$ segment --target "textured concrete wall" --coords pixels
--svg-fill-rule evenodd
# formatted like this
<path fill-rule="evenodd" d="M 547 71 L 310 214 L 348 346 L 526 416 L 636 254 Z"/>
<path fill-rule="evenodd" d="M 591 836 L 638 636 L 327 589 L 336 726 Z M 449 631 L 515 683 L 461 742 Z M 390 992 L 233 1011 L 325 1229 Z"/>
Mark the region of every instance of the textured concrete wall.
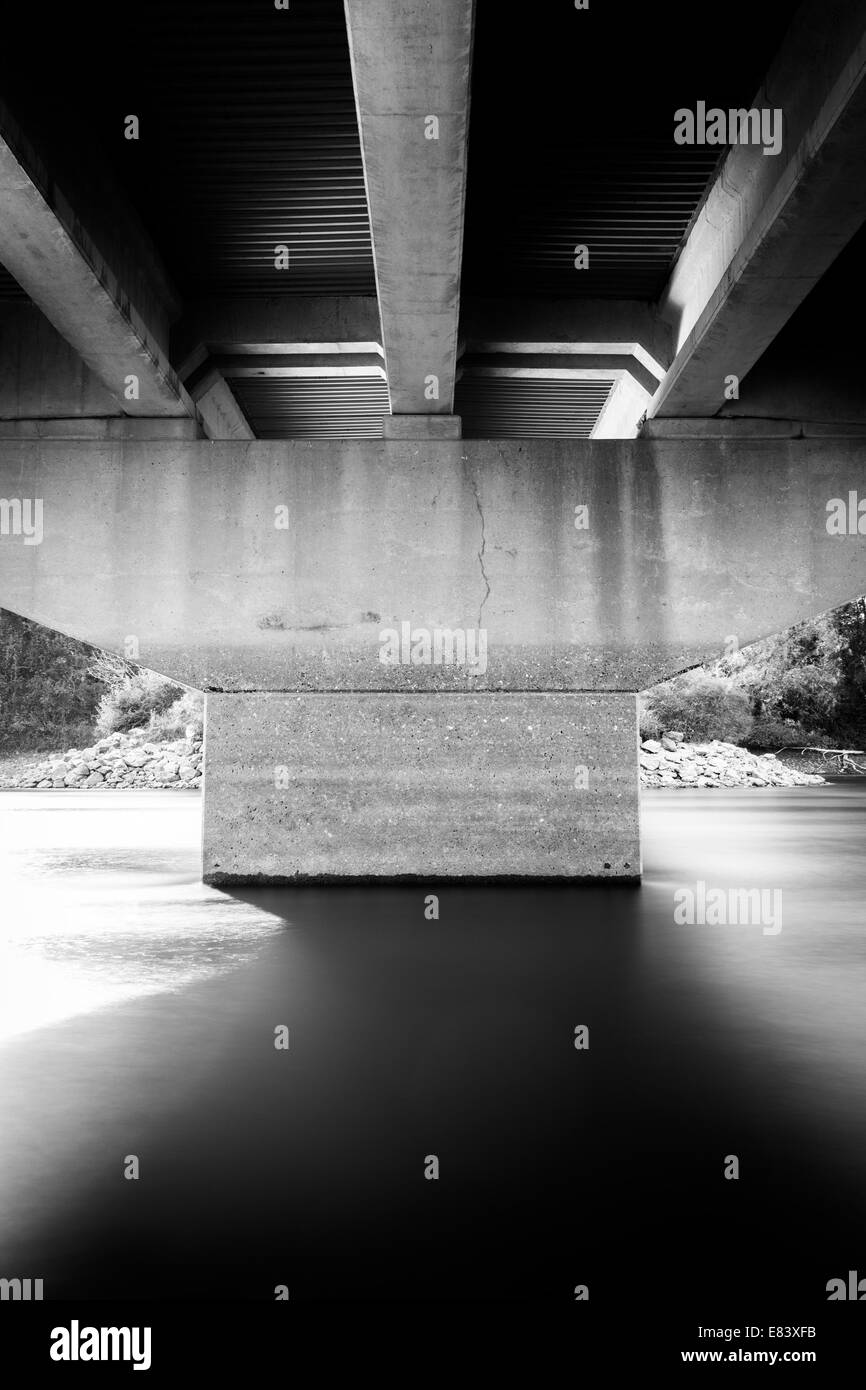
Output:
<path fill-rule="evenodd" d="M 866 591 L 866 535 L 830 536 L 826 529 L 828 499 L 866 496 L 866 448 L 862 439 L 806 439 L 555 442 L 407 441 L 258 443 L 0 442 L 0 498 L 43 498 L 44 538 L 38 546 L 13 535 L 0 537 L 0 605 L 100 645 L 122 651 L 126 636 L 138 638 L 140 661 L 196 686 L 227 690 L 458 689 L 635 689 L 720 652 L 732 634 L 742 645 Z M 417 626 L 487 630 L 488 658 L 483 674 L 453 665 L 382 665 L 380 632 L 405 621 Z M 588 506 L 588 530 L 575 529 L 575 506 Z M 276 527 L 277 508 L 286 508 L 287 529 Z"/>
<path fill-rule="evenodd" d="M 631 695 L 524 694 L 269 694 L 207 696 L 203 874 L 215 883 L 350 877 L 474 878 L 522 876 L 635 880 L 640 874 L 636 701 Z"/>

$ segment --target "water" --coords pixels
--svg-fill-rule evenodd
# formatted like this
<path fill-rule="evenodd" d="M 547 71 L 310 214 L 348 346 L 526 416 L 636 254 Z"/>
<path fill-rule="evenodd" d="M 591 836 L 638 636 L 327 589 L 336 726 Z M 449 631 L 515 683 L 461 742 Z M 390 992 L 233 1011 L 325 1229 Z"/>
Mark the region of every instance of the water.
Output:
<path fill-rule="evenodd" d="M 575 1283 L 589 1283 L 593 1300 L 664 1302 L 698 1289 L 708 1310 L 735 1292 L 743 1319 L 756 1316 L 772 1296 L 789 1317 L 823 1304 L 827 1279 L 866 1267 L 865 789 L 857 784 L 786 790 L 650 793 L 643 802 L 644 884 L 638 888 L 439 888 L 440 920 L 425 921 L 423 887 L 216 891 L 198 883 L 199 798 L 181 793 L 8 793 L 0 795 L 3 1011 L 0 1032 L 0 1273 L 45 1278 L 47 1297 L 272 1299 L 275 1284 L 288 1284 L 294 1299 L 569 1299 Z M 674 925 L 673 893 L 694 883 L 782 889 L 783 929 Z M 274 1050 L 274 1027 L 290 1027 L 290 1051 Z M 576 1025 L 590 1026 L 590 1050 L 574 1050 Z M 139 1182 L 122 1178 L 128 1154 L 140 1158 Z M 426 1156 L 439 1156 L 440 1181 L 423 1179 Z M 723 1179 L 726 1155 L 739 1156 L 740 1180 Z"/>

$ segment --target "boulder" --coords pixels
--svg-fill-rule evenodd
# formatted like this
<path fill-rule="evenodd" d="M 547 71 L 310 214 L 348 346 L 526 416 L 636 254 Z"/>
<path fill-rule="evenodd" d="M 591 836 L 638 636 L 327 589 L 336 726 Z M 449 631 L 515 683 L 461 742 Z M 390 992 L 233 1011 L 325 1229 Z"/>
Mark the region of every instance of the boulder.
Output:
<path fill-rule="evenodd" d="M 129 767 L 134 768 L 140 768 L 150 761 L 149 755 L 140 749 L 123 754 L 123 762 Z"/>

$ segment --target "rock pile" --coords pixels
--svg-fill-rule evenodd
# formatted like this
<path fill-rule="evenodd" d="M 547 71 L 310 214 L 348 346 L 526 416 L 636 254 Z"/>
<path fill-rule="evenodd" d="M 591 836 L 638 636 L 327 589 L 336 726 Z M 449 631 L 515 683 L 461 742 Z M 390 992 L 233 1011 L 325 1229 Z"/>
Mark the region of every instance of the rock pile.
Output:
<path fill-rule="evenodd" d="M 70 749 L 61 756 L 40 761 L 13 776 L 0 776 L 0 787 L 8 789 L 200 788 L 202 779 L 202 742 L 191 729 L 189 738 L 157 743 L 145 741 L 145 732 L 115 733 L 82 750 Z M 640 750 L 640 776 L 642 787 L 686 787 L 794 786 L 824 783 L 823 776 L 799 772 L 778 761 L 774 754 L 755 755 L 738 746 L 716 740 L 703 744 L 687 744 L 681 732 L 671 731 L 658 740 L 643 740 Z"/>
<path fill-rule="evenodd" d="M 796 786 L 823 783 L 825 779 L 818 775 L 799 772 L 780 762 L 772 752 L 757 756 L 736 745 L 716 740 L 701 744 L 687 744 L 681 732 L 673 731 L 664 734 L 660 741 L 649 739 L 641 743 L 639 760 L 641 785 L 645 787 L 684 786 L 707 788 L 734 787 Z"/>
<path fill-rule="evenodd" d="M 115 733 L 82 750 L 70 749 L 61 756 L 46 759 L 13 776 L 0 777 L 0 786 L 9 789 L 32 789 L 169 788 L 193 789 L 202 786 L 202 740 L 194 737 L 156 743 L 145 741 L 144 730 L 127 734 Z"/>

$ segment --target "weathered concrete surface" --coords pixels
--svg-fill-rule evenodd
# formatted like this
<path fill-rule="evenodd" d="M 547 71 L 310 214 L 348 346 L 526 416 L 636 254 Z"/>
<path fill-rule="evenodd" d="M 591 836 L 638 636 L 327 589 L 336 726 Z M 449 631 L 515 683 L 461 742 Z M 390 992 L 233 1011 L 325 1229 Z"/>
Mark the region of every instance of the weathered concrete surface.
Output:
<path fill-rule="evenodd" d="M 462 422 L 460 416 L 444 415 L 433 416 L 427 415 L 390 415 L 384 419 L 384 438 L 390 440 L 454 440 L 462 438 Z"/>
<path fill-rule="evenodd" d="M 634 880 L 640 875 L 636 701 L 634 696 L 561 694 L 407 695 L 380 694 L 232 695 L 207 696 L 203 874 L 208 882 L 388 877 L 435 878 L 535 877 Z"/>
<path fill-rule="evenodd" d="M 453 0 L 395 5 L 392 0 L 345 0 L 345 5 L 373 244 L 377 286 L 392 412 L 396 414 L 453 413 L 458 328 L 474 0 Z M 427 393 L 431 376 L 439 382 L 436 397 Z"/>
<path fill-rule="evenodd" d="M 557 442 L 409 441 L 208 443 L 0 442 L 0 499 L 43 499 L 43 540 L 29 546 L 22 535 L 0 535 L 0 606 L 115 651 L 135 636 L 141 662 L 200 688 L 230 690 L 634 690 L 722 652 L 733 634 L 742 646 L 866 591 L 866 535 L 828 535 L 827 502 L 853 492 L 866 499 L 866 440 L 817 438 Z M 382 664 L 382 632 L 406 622 L 417 628 L 487 631 L 487 670 L 455 665 Z M 575 529 L 575 507 L 588 507 L 589 529 Z"/>
<path fill-rule="evenodd" d="M 153 442 L 164 440 L 200 440 L 204 432 L 198 421 L 188 417 L 172 417 L 144 418 L 121 416 L 97 417 L 72 416 L 68 417 L 0 419 L 0 440 L 135 440 Z"/>
<path fill-rule="evenodd" d="M 742 145 L 731 149 L 680 254 L 659 308 L 673 327 L 676 357 L 651 407 L 650 414 L 709 416 L 724 405 L 724 380 L 729 373 L 743 379 L 866 218 L 866 192 L 862 175 L 866 156 L 866 3 L 862 0 L 813 0 L 801 6 L 752 106 L 783 112 L 783 145 L 780 154 L 765 156 L 759 146 Z"/>

